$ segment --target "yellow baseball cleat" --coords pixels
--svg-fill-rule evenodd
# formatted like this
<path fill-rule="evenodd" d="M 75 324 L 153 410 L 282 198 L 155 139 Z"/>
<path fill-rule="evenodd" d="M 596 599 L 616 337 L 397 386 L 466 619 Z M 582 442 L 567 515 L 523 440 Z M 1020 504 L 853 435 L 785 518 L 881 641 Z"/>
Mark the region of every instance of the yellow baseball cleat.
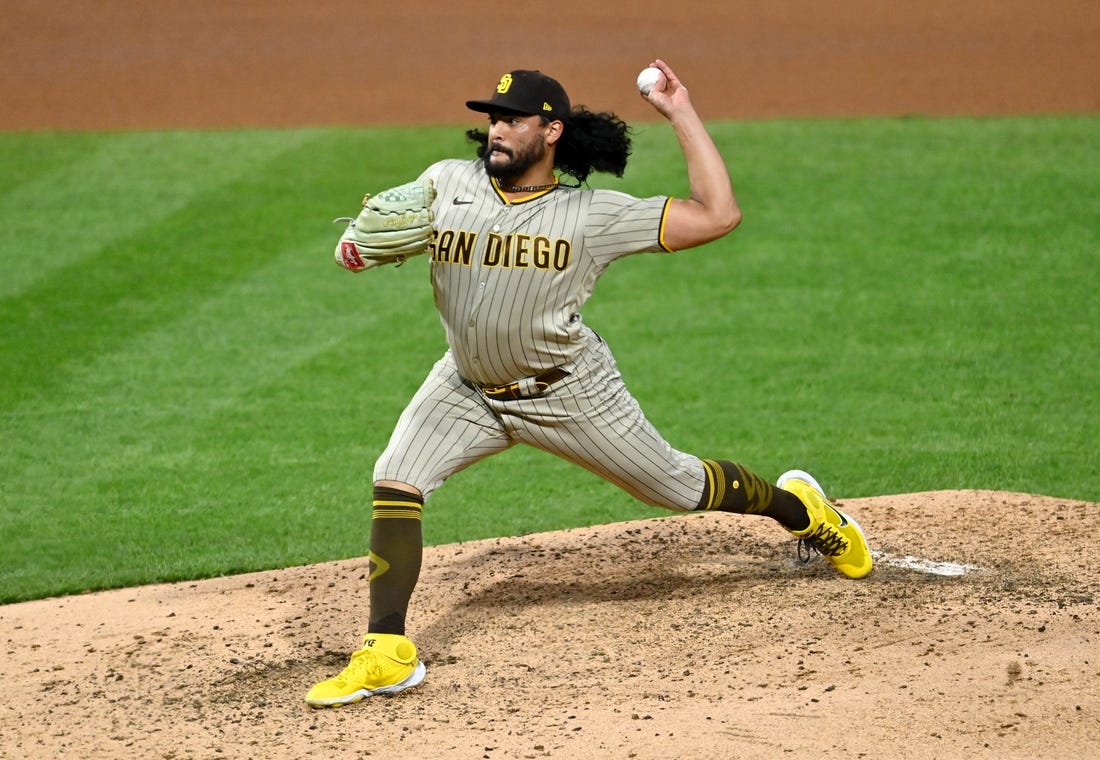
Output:
<path fill-rule="evenodd" d="M 822 487 L 812 476 L 802 470 L 792 470 L 781 475 L 777 482 L 777 486 L 796 495 L 806 507 L 810 518 L 810 525 L 802 531 L 790 531 L 799 541 L 800 556 L 804 546 L 814 550 L 826 557 L 833 566 L 846 576 L 858 579 L 870 574 L 873 566 L 873 560 L 865 535 L 856 520 L 833 506 L 828 500 Z"/>
<path fill-rule="evenodd" d="M 304 699 L 312 708 L 336 707 L 357 702 L 367 697 L 380 694 L 394 694 L 417 685 L 423 680 L 427 668 L 419 661 L 416 647 L 413 642 L 404 636 L 393 634 L 368 634 L 364 636 L 364 646 L 352 654 L 349 664 L 340 674 L 313 686 Z"/>

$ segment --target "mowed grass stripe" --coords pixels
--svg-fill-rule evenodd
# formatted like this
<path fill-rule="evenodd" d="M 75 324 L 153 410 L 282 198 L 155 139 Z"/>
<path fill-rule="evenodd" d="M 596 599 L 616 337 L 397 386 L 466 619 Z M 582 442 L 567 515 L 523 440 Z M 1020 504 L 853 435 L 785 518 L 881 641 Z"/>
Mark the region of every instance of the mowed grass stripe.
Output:
<path fill-rule="evenodd" d="M 190 221 L 185 210 L 194 203 L 200 208 L 217 197 L 218 189 L 256 172 L 276 157 L 307 140 L 310 133 L 206 133 L 168 132 L 59 136 L 18 136 L 2 139 L 5 177 L 14 178 L 0 195 L 0 217 L 14 222 L 4 230 L 5 276 L 0 282 L 0 298 L 19 296 L 37 283 L 48 289 L 52 279 L 69 275 L 90 276 L 94 271 L 120 262 L 109 258 L 112 252 L 133 251 L 148 258 L 147 270 L 155 271 L 160 262 L 156 252 L 165 245 L 172 252 L 173 237 L 188 231 L 178 223 Z"/>

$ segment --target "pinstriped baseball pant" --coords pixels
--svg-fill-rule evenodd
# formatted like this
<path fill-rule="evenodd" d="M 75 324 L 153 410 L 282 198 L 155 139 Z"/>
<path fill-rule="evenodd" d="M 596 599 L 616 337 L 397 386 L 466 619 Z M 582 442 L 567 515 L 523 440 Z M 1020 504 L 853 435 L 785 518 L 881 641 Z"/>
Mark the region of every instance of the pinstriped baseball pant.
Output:
<path fill-rule="evenodd" d="M 700 459 L 674 449 L 654 428 L 624 384 L 611 351 L 595 333 L 586 329 L 586 344 L 569 377 L 554 384 L 542 397 L 516 400 L 492 400 L 463 382 L 449 351 L 438 361 L 401 415 L 387 447 L 375 464 L 374 479 L 402 482 L 417 487 L 426 498 L 449 477 L 480 460 L 521 443 L 549 452 L 595 473 L 649 505 L 677 510 L 694 510 L 703 495 L 705 475 Z"/>

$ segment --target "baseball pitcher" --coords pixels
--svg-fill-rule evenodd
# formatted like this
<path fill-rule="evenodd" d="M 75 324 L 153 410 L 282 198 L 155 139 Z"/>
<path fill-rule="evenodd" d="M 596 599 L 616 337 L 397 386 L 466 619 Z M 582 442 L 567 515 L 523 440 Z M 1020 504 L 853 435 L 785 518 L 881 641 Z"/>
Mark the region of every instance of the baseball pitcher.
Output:
<path fill-rule="evenodd" d="M 503 74 L 488 99 L 466 101 L 467 108 L 487 116 L 487 127 L 466 133 L 476 147 L 476 160 L 444 160 L 428 167 L 416 181 L 366 198 L 359 216 L 350 219 L 334 253 L 338 264 L 354 272 L 404 262 L 409 256 L 429 255 L 434 298 L 449 345 L 406 407 L 375 467 L 369 574 L 370 610 L 364 642 L 341 673 L 310 688 L 305 701 L 313 707 L 337 706 L 414 687 L 426 676 L 415 645 L 406 635 L 406 612 L 419 575 L 422 554 L 421 519 L 424 503 L 447 478 L 480 460 L 520 443 L 532 446 L 584 467 L 650 505 L 675 510 L 714 510 L 771 517 L 798 539 L 800 551 L 817 551 L 847 577 L 860 578 L 872 571 L 872 557 L 860 525 L 829 502 L 815 478 L 797 469 L 781 475 L 775 486 L 732 460 L 701 457 L 674 449 L 651 424 L 623 382 L 609 346 L 582 318 L 582 310 L 600 277 L 617 258 L 637 253 L 682 251 L 731 233 L 742 219 L 725 163 L 692 105 L 687 89 L 668 65 L 658 59 L 641 95 L 670 123 L 686 162 L 691 197 L 633 197 L 619 191 L 583 187 L 593 171 L 622 176 L 631 149 L 627 125 L 614 115 L 572 106 L 561 84 L 539 71 L 517 70 Z"/>

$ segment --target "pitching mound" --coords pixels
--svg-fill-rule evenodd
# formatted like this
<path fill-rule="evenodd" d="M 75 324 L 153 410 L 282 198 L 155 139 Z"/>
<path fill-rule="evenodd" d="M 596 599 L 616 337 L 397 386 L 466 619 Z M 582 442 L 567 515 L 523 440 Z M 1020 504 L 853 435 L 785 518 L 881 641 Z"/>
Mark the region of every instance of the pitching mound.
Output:
<path fill-rule="evenodd" d="M 844 579 L 823 562 L 799 565 L 787 536 L 767 519 L 719 514 L 669 516 L 592 528 L 430 548 L 409 618 L 428 668 L 428 679 L 417 689 L 335 710 L 311 710 L 301 699 L 310 684 L 339 670 L 357 644 L 367 607 L 366 559 L 204 581 L 130 589 L 0 607 L 6 651 L 1 671 L 7 697 L 0 708 L 1 757 L 298 758 L 310 756 L 401 758 L 742 758 L 828 752 L 847 757 L 1076 757 L 1083 747 L 1100 747 L 1099 562 L 1090 547 L 1099 504 L 995 492 L 939 492 L 846 501 L 879 551 L 876 571 L 862 582 Z"/>

